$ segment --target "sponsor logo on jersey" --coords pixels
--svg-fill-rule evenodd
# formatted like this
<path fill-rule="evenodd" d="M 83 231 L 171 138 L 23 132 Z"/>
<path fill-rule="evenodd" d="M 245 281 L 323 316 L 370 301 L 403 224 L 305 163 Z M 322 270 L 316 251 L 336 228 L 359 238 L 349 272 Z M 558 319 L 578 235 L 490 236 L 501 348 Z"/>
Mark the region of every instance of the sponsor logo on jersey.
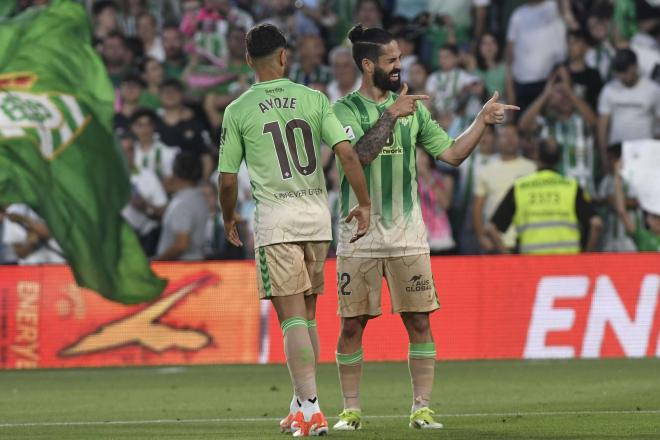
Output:
<path fill-rule="evenodd" d="M 403 153 L 403 147 L 401 146 L 394 146 L 392 147 L 383 147 L 383 148 L 380 154 L 383 155 L 402 155 Z"/>
<path fill-rule="evenodd" d="M 345 133 L 347 136 L 349 140 L 354 140 L 356 137 L 353 130 L 351 126 L 343 126 Z"/>

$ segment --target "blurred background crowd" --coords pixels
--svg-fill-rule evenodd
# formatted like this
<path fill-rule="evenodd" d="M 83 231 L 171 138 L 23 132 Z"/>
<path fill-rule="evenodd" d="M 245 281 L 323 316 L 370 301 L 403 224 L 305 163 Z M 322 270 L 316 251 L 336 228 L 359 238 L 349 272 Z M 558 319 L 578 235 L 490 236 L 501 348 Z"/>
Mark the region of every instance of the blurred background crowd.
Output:
<path fill-rule="evenodd" d="M 224 109 L 256 80 L 244 60 L 246 31 L 255 24 L 271 22 L 285 32 L 289 43 L 289 79 L 325 92 L 332 102 L 360 87 L 360 78 L 345 34 L 358 21 L 366 27 L 384 27 L 396 37 L 402 52 L 402 78 L 412 93 L 429 94 L 427 103 L 435 119 L 452 136 L 458 136 L 472 121 L 484 102 L 497 90 L 502 101 L 522 107 L 512 120 L 486 132 L 476 152 L 457 169 L 435 161 L 421 150 L 417 150 L 419 194 L 433 254 L 479 254 L 497 251 L 484 228 L 516 178 L 535 172 L 539 141 L 556 144 L 562 152 L 558 172 L 578 180 L 604 224 L 599 247 L 602 251 L 635 251 L 641 246 L 627 233 L 627 215 L 645 218 L 632 193 L 625 194 L 625 211 L 617 210 L 617 185 L 626 188 L 617 177 L 622 141 L 660 138 L 660 0 L 227 0 L 85 0 L 94 34 L 92 44 L 103 60 L 116 91 L 114 131 L 130 169 L 133 194 L 122 214 L 136 231 L 147 254 L 154 259 L 185 260 L 251 258 L 253 203 L 247 169 L 239 173 L 240 231 L 245 246 L 239 250 L 226 242 L 217 199 L 217 150 Z M 1 264 L 63 262 L 57 243 L 51 239 L 45 224 L 27 206 L 13 205 L 2 212 Z M 338 178 L 331 151 L 325 148 L 324 161 L 331 210 L 336 223 Z M 659 212 L 646 212 L 644 226 L 660 237 Z M 515 252 L 516 232 L 510 229 L 502 240 Z M 18 1 L 25 9 L 48 1 Z"/>

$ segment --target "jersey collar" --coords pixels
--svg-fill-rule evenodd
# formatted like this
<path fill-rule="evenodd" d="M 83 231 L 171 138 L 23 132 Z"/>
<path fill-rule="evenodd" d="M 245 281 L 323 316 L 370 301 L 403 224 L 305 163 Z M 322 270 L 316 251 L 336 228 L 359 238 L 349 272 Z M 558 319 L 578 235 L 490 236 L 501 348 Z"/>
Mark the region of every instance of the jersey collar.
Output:
<path fill-rule="evenodd" d="M 262 82 L 258 82 L 258 83 L 252 85 L 251 87 L 257 87 L 266 85 L 271 85 L 280 82 L 290 82 L 290 78 L 282 77 L 284 78 L 280 78 Z"/>
<path fill-rule="evenodd" d="M 379 103 L 370 98 L 365 96 L 358 91 L 354 91 L 361 99 L 370 103 L 376 106 L 379 110 L 383 111 L 389 107 L 393 101 L 395 96 L 394 92 L 389 91 L 388 94 L 389 93 L 387 97 L 383 102 Z"/>

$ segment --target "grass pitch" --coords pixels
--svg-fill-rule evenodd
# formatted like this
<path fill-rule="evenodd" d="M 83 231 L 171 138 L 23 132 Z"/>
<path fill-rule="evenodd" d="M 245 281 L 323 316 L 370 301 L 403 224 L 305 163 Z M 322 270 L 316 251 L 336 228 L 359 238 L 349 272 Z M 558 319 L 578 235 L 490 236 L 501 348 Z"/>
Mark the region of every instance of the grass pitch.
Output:
<path fill-rule="evenodd" d="M 446 428 L 439 431 L 412 431 L 407 426 L 411 394 L 406 363 L 369 363 L 363 369 L 362 400 L 365 423 L 362 431 L 345 433 L 330 432 L 331 438 L 344 439 L 551 439 L 660 439 L 660 359 L 632 360 L 508 361 L 442 362 L 437 363 L 433 407 Z M 0 439 L 286 439 L 278 430 L 278 420 L 286 414 L 291 393 L 286 366 L 234 366 L 225 366 L 19 371 L 0 371 Z M 318 376 L 320 402 L 332 425 L 341 406 L 336 366 L 320 365 Z"/>

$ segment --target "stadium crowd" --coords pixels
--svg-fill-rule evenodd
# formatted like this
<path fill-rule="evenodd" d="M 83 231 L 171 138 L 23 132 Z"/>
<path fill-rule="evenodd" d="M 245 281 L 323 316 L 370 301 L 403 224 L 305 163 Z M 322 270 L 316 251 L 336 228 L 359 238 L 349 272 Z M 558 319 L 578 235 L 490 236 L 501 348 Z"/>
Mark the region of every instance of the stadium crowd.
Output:
<path fill-rule="evenodd" d="M 256 80 L 244 59 L 246 31 L 255 24 L 270 22 L 285 32 L 289 45 L 289 79 L 327 93 L 331 103 L 360 86 L 360 78 L 345 34 L 358 21 L 366 27 L 383 27 L 395 35 L 401 50 L 402 78 L 412 93 L 429 94 L 428 106 L 437 122 L 453 137 L 462 132 L 496 90 L 505 102 L 521 107 L 514 120 L 486 132 L 476 152 L 457 169 L 436 161 L 418 148 L 417 155 L 419 194 L 432 254 L 475 254 L 500 252 L 487 230 L 490 219 L 516 179 L 535 172 L 539 141 L 556 145 L 562 155 L 557 169 L 564 176 L 576 179 L 603 223 L 598 249 L 604 251 L 652 250 L 647 241 L 660 238 L 660 212 L 638 205 L 618 172 L 622 141 L 660 138 L 660 3 L 656 0 L 247 0 L 85 0 L 95 34 L 92 43 L 103 60 L 116 91 L 114 129 L 131 173 L 132 196 L 122 215 L 136 231 L 147 254 L 157 260 L 235 259 L 252 257 L 252 214 L 254 207 L 246 168 L 239 175 L 240 234 L 245 246 L 237 249 L 226 242 L 218 205 L 215 169 L 224 109 Z M 0 264 L 62 262 L 57 243 L 50 239 L 46 225 L 25 205 L 12 205 L 0 211 L 1 227 Z M 331 210 L 337 221 L 338 178 L 333 156 L 327 147 L 323 156 Z M 516 252 L 516 229 L 510 227 L 501 240 L 507 252 Z M 22 0 L 22 7 L 48 2 Z"/>

